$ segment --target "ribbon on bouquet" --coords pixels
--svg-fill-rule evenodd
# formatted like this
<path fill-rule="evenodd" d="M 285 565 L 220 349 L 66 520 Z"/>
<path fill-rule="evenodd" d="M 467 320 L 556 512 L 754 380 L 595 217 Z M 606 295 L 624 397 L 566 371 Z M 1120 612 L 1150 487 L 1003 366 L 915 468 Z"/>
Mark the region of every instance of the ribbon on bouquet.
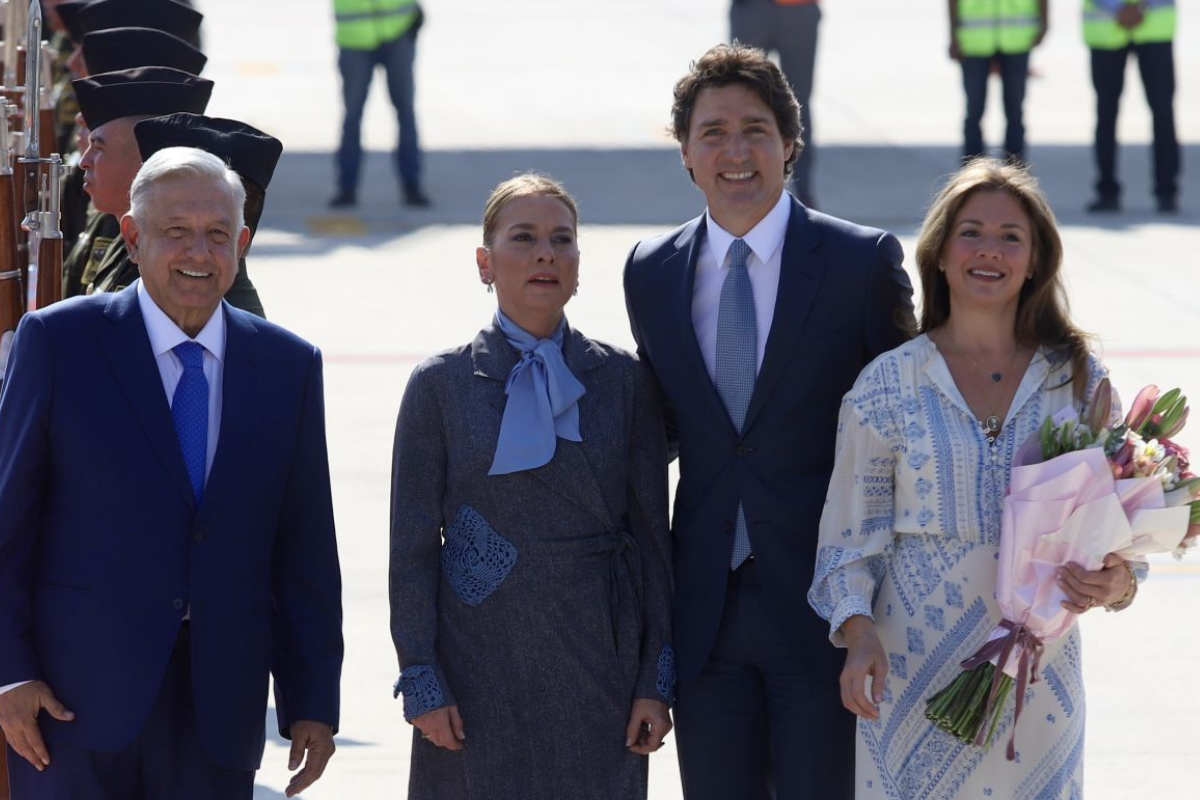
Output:
<path fill-rule="evenodd" d="M 1015 760 L 1015 739 L 1017 724 L 1023 709 L 1025 694 L 1029 683 L 1037 683 L 1040 679 L 1040 661 L 1043 651 L 1043 642 L 1024 623 L 1015 623 L 1003 618 L 997 629 L 1005 629 L 1006 633 L 985 643 L 975 654 L 961 663 L 964 670 L 970 670 L 994 660 L 996 664 L 983 718 L 988 719 L 993 712 L 1005 667 L 1015 649 L 1019 651 L 1018 670 L 1016 677 L 1016 691 L 1014 719 L 1006 754 L 1009 761 Z M 983 747 L 989 729 L 985 725 L 980 728 L 975 744 Z"/>

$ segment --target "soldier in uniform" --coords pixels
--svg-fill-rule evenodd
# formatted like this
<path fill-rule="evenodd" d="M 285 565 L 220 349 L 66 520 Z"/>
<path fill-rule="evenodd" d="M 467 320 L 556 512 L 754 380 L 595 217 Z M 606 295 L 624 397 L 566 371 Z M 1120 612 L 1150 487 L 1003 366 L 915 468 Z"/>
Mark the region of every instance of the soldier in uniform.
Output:
<path fill-rule="evenodd" d="M 283 148 L 279 140 L 243 122 L 188 113 L 177 113 L 140 122 L 133 128 L 143 162 L 165 147 L 196 147 L 218 156 L 240 176 L 246 192 L 244 211 L 245 225 L 250 229 L 250 239 L 239 260 L 238 275 L 246 275 L 245 255 L 250 249 L 264 208 L 266 191 Z M 235 307 L 234 296 L 235 284 L 225 296 Z"/>
<path fill-rule="evenodd" d="M 203 54 L 178 37 L 166 32 L 147 28 L 125 27 L 83 33 L 81 45 L 82 63 L 89 72 L 99 74 L 148 66 L 170 67 L 198 76 L 207 60 Z M 119 218 L 90 208 L 84 229 L 64 260 L 64 298 L 82 294 L 95 278 L 109 248 L 120 236 Z"/>
<path fill-rule="evenodd" d="M 59 4 L 55 10 L 70 42 L 63 46 L 69 53 L 67 64 L 69 74 L 55 90 L 60 120 L 59 150 L 70 169 L 64 177 L 62 187 L 62 227 L 66 252 L 70 253 L 82 231 L 95 222 L 92 218 L 95 213 L 82 186 L 82 171 L 77 168 L 79 157 L 86 148 L 88 132 L 79 122 L 78 107 L 70 80 L 86 77 L 90 74 L 140 66 L 171 66 L 198 74 L 199 68 L 192 69 L 163 58 L 162 52 L 172 50 L 157 42 L 122 40 L 128 46 L 121 66 L 115 66 L 112 41 L 90 48 L 97 63 L 89 67 L 84 56 L 83 41 L 88 34 L 133 25 L 159 30 L 199 47 L 199 30 L 203 15 L 185 5 L 164 0 L 118 0 L 101 4 L 93 0 L 68 0 Z M 97 234 L 93 230 L 89 243 L 81 247 L 80 253 L 90 253 Z M 190 53 L 178 57 L 194 61 L 193 48 Z M 76 264 L 76 284 L 83 265 Z M 115 230 L 112 220 L 104 224 Z"/>
<path fill-rule="evenodd" d="M 85 293 L 98 274 L 103 257 L 119 239 L 119 218 L 129 209 L 129 188 L 141 162 L 133 135 L 133 126 L 142 119 L 183 110 L 201 112 L 206 108 L 213 86 L 212 82 L 176 69 L 154 66 L 106 73 L 73 82 L 83 117 L 90 128 L 89 146 L 79 164 L 84 172 L 84 187 L 100 217 L 109 217 L 109 221 L 93 220 L 84 236 L 89 241 L 76 245 L 66 262 L 64 295 L 69 292 L 65 285 L 76 285 L 77 293 Z M 96 239 L 109 239 L 105 247 Z"/>
<path fill-rule="evenodd" d="M 212 83 L 178 70 L 161 67 L 148 67 L 96 75 L 74 82 L 85 120 L 91 128 L 90 145 L 79 164 L 85 171 L 85 185 L 97 209 L 120 217 L 129 209 L 129 185 L 141 161 L 132 127 L 145 118 L 184 111 L 198 114 L 203 112 Z M 139 274 L 137 265 L 130 257 L 124 241 L 117 239 L 108 249 L 85 293 L 118 291 L 132 284 Z M 244 268 L 240 268 L 226 297 L 232 305 L 260 316 L 265 316 L 259 297 Z M 201 102 L 199 87 L 205 85 L 207 89 Z M 104 123 L 98 126 L 94 115 Z"/>

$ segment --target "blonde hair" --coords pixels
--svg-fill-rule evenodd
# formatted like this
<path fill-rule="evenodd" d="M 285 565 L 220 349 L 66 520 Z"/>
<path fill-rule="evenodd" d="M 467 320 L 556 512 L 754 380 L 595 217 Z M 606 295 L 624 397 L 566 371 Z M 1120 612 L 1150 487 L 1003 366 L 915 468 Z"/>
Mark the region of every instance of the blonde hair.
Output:
<path fill-rule="evenodd" d="M 505 207 L 515 200 L 532 196 L 548 196 L 557 199 L 565 205 L 572 215 L 574 226 L 578 227 L 578 213 L 576 201 L 559 182 L 547 176 L 532 172 L 526 172 L 500 183 L 492 192 L 485 205 L 482 222 L 483 230 L 483 245 L 490 247 L 493 241 L 498 218 Z"/>

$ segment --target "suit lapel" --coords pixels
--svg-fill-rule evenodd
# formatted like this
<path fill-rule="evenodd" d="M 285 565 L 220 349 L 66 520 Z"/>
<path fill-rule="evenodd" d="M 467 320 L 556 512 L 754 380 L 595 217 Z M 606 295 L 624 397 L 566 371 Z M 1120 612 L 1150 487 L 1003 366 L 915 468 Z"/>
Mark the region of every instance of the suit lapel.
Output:
<path fill-rule="evenodd" d="M 254 419 L 253 410 L 260 407 L 251 400 L 254 393 L 257 331 L 249 315 L 236 312 L 223 300 L 218 313 L 224 313 L 226 322 L 226 348 L 224 361 L 220 429 L 212 467 L 205 485 L 205 497 L 218 497 L 222 486 L 239 463 L 247 463 L 240 452 L 253 438 Z"/>
<path fill-rule="evenodd" d="M 103 334 L 102 344 L 115 378 L 140 424 L 151 446 L 189 507 L 194 507 L 195 501 L 159 372 L 138 304 L 136 286 L 113 294 L 104 314 L 113 326 Z"/>
<path fill-rule="evenodd" d="M 765 403 L 793 352 L 819 288 L 822 277 L 827 266 L 825 259 L 815 252 L 822 240 L 820 229 L 809 222 L 806 209 L 793 198 L 782 252 L 779 284 L 772 323 L 765 350 L 763 360 L 747 412 L 743 430 L 748 430 Z"/>
<path fill-rule="evenodd" d="M 554 493 L 578 505 L 599 518 L 608 526 L 614 523 L 586 453 L 589 434 L 589 415 L 581 413 L 580 427 L 584 442 L 578 443 L 560 439 L 556 440 L 555 455 L 547 465 L 524 472 L 541 482 Z M 509 374 L 518 359 L 516 352 L 497 328 L 489 326 L 478 334 L 471 347 L 474 376 L 493 383 L 488 388 L 488 402 L 495 414 L 488 429 L 498 431 L 507 398 L 503 390 Z M 603 365 L 603 355 L 595 345 L 568 326 L 564 341 L 564 358 L 574 374 L 586 386 L 589 382 L 585 374 Z M 586 394 L 580 404 L 588 403 Z"/>

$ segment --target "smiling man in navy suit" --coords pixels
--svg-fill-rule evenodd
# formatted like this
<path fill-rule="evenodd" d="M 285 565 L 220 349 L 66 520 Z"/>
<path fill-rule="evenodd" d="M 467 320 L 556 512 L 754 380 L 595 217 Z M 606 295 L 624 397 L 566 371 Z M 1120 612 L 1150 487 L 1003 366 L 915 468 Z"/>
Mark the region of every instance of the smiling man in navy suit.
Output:
<path fill-rule="evenodd" d="M 627 306 L 639 354 L 652 368 L 662 388 L 670 441 L 678 454 L 680 475 L 673 514 L 677 672 L 675 723 L 686 800 L 848 800 L 853 796 L 854 717 L 841 706 L 838 681 L 843 659 L 827 640 L 828 630 L 808 606 L 804 595 L 814 569 L 818 525 L 832 468 L 839 403 L 866 362 L 906 340 L 914 326 L 910 282 L 901 267 L 902 249 L 893 235 L 808 210 L 783 189 L 801 150 L 799 107 L 785 78 L 760 50 L 736 45 L 710 49 L 674 87 L 673 128 L 687 170 L 707 201 L 706 213 L 668 234 L 640 242 L 631 252 L 624 272 Z"/>
<path fill-rule="evenodd" d="M 334 749 L 342 654 L 340 582 L 327 463 L 320 354 L 312 345 L 223 301 L 247 242 L 242 181 L 215 156 L 192 148 L 167 148 L 150 157 L 135 177 L 121 230 L 142 279 L 122 292 L 67 300 L 24 317 L 18 329 L 0 401 L 0 721 L 6 734 L 14 800 L 168 800 L 250 798 L 264 746 L 268 677 L 273 674 L 280 732 L 292 740 L 290 797 L 318 779 Z"/>

